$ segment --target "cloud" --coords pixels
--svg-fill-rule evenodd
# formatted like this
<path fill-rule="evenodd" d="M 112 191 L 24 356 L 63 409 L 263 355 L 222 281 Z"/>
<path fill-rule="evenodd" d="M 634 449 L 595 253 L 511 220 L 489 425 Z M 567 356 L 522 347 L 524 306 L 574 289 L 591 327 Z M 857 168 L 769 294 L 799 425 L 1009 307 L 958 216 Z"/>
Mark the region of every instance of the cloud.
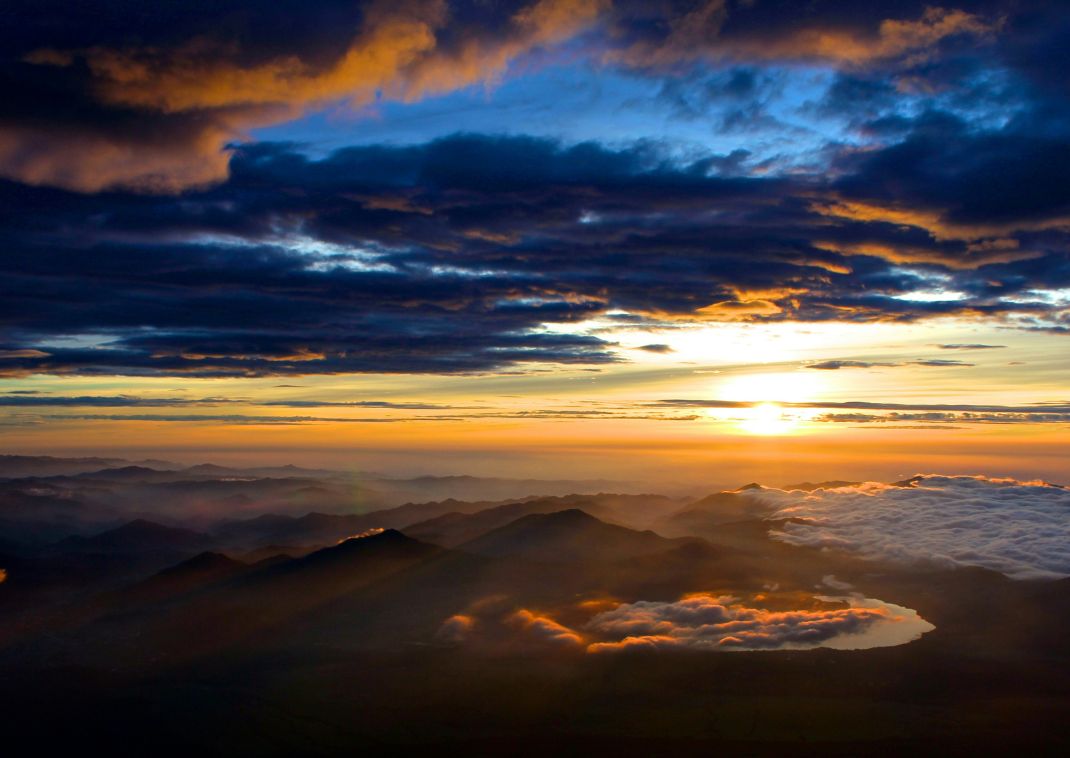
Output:
<path fill-rule="evenodd" d="M 11 179 L 0 183 L 0 377 L 31 375 L 251 377 L 371 372 L 455 374 L 515 370 L 519 364 L 600 365 L 626 360 L 631 351 L 584 327 L 592 318 L 678 325 L 707 321 L 909 323 L 940 317 L 1062 334 L 1070 328 L 1070 193 L 1069 102 L 1058 73 L 1070 30 L 1058 6 L 957 8 L 907 0 L 897 4 L 666 2 L 541 0 L 525 3 L 372 2 L 180 3 L 133 15 L 124 1 L 100 0 L 89 10 L 44 0 L 17 6 L 0 36 L 0 173 Z M 403 102 L 541 69 L 572 64 L 578 77 L 631 65 L 626 78 L 649 88 L 670 118 L 701 119 L 714 101 L 725 124 L 769 120 L 769 156 L 736 149 L 705 150 L 664 137 L 607 143 L 522 136 L 515 123 L 486 122 L 491 134 L 437 134 L 376 145 L 367 140 L 328 153 L 308 145 L 252 141 L 247 131 L 342 100 L 371 116 L 385 101 Z M 803 107 L 823 124 L 809 147 L 767 107 L 771 93 L 786 85 L 784 60 L 817 64 Z"/>
<path fill-rule="evenodd" d="M 1005 348 L 1005 345 L 999 345 L 960 343 L 952 343 L 950 344 L 941 344 L 937 345 L 938 348 L 946 350 L 975 350 L 998 349 Z"/>
<path fill-rule="evenodd" d="M 743 605 L 734 597 L 701 593 L 687 596 L 675 602 L 640 601 L 624 604 L 594 616 L 584 629 L 609 640 L 591 643 L 587 652 L 599 653 L 646 650 L 751 650 L 806 649 L 821 647 L 870 647 L 905 643 L 934 628 L 908 609 L 861 597 L 839 598 L 818 598 L 818 607 L 801 610 L 777 611 Z"/>
<path fill-rule="evenodd" d="M 815 415 L 810 420 L 816 422 L 853 423 L 879 422 L 884 423 L 923 422 L 940 425 L 946 422 L 967 423 L 1070 423 L 1070 404 L 1063 402 L 1044 403 L 1028 406 L 985 405 L 977 404 L 924 404 L 859 401 L 829 401 L 789 402 L 770 397 L 759 401 L 738 401 L 695 399 L 668 399 L 646 404 L 650 408 L 696 408 L 739 409 L 752 408 L 765 403 L 773 403 L 784 409 L 801 409 L 831 411 Z"/>
<path fill-rule="evenodd" d="M 469 636 L 476 624 L 476 620 L 473 616 L 462 614 L 455 614 L 444 621 L 436 634 L 436 640 L 451 645 L 463 643 Z"/>
<path fill-rule="evenodd" d="M 838 370 L 842 368 L 862 368 L 885 367 L 894 367 L 902 364 L 886 362 L 874 362 L 850 360 L 829 360 L 811 364 L 807 364 L 806 368 L 821 370 Z"/>
<path fill-rule="evenodd" d="M 911 19 L 886 18 L 878 21 L 874 30 L 835 28 L 807 25 L 777 37 L 770 35 L 757 35 L 753 38 L 740 40 L 734 47 L 734 54 L 776 59 L 823 60 L 852 66 L 905 57 L 915 64 L 933 56 L 940 43 L 954 37 L 966 38 L 972 43 L 992 37 L 999 28 L 999 23 L 965 11 L 934 6 L 925 8 L 919 17 Z"/>
<path fill-rule="evenodd" d="M 206 423 L 236 425 L 292 425 L 312 423 L 398 423 L 417 420 L 444 421 L 460 420 L 453 417 L 368 417 L 364 418 L 346 417 L 284 416 L 232 414 L 190 414 L 174 415 L 152 414 L 72 414 L 45 416 L 52 421 L 88 420 L 94 421 L 184 423 Z"/>
<path fill-rule="evenodd" d="M 1045 413 L 1041 412 L 1023 413 L 1012 412 L 986 413 L 964 412 L 933 412 L 915 413 L 891 412 L 883 414 L 851 413 L 827 413 L 816 416 L 811 420 L 818 422 L 845 423 L 893 423 L 898 424 L 923 422 L 937 428 L 947 423 L 994 424 L 1070 424 L 1070 413 L 1061 412 Z"/>
<path fill-rule="evenodd" d="M 823 62 L 852 68 L 892 61 L 916 65 L 936 55 L 942 43 L 958 38 L 976 45 L 980 41 L 991 39 L 1001 25 L 999 19 L 988 19 L 961 9 L 915 5 L 912 17 L 909 2 L 902 17 L 890 18 L 879 14 L 884 6 L 871 6 L 878 12 L 846 13 L 842 7 L 830 3 L 799 6 L 746 3 L 730 5 L 724 0 L 699 0 L 695 2 L 640 3 L 622 2 L 615 4 L 611 19 L 613 26 L 608 60 L 640 68 L 670 68 L 690 61 L 757 60 Z"/>
<path fill-rule="evenodd" d="M 226 144 L 242 139 L 251 128 L 291 120 L 311 108 L 343 100 L 362 107 L 384 99 L 409 101 L 493 80 L 503 75 L 510 62 L 535 49 L 564 42 L 591 24 L 606 4 L 600 1 L 546 0 L 473 12 L 444 0 L 406 0 L 402 2 L 377 1 L 358 6 L 330 2 L 311 7 L 286 1 L 269 10 L 253 4 L 234 3 L 227 23 L 218 23 L 218 9 L 167 10 L 129 35 L 114 34 L 136 23 L 118 2 L 104 2 L 96 18 L 85 18 L 86 28 L 66 30 L 58 39 L 84 38 L 84 44 L 69 47 L 47 43 L 35 47 L 42 17 L 26 18 L 31 33 L 12 40 L 15 57 L 0 71 L 10 98 L 5 119 L 0 115 L 0 174 L 28 183 L 53 185 L 90 193 L 114 187 L 153 192 L 174 192 L 226 180 L 229 160 Z M 230 25 L 235 17 L 245 18 L 240 31 Z M 43 18 L 56 11 L 43 6 L 38 11 Z"/>
<path fill-rule="evenodd" d="M 926 367 L 954 367 L 958 366 L 967 367 L 972 367 L 974 364 L 958 360 L 924 359 L 911 362 L 905 365 L 914 365 Z"/>
<path fill-rule="evenodd" d="M 782 407 L 808 409 L 845 409 L 887 411 L 914 411 L 992 413 L 1070 413 L 1070 403 L 1056 402 L 1024 406 L 965 404 L 925 404 L 855 401 L 785 402 L 773 397 L 758 401 L 735 401 L 699 399 L 664 399 L 648 405 L 656 407 L 695 408 L 749 408 L 768 401 L 774 401 Z"/>
<path fill-rule="evenodd" d="M 665 413 L 653 411 L 639 412 L 628 406 L 596 408 L 553 407 L 509 410 L 491 405 L 457 406 L 423 402 L 298 400 L 290 401 L 262 401 L 245 398 L 212 397 L 194 398 L 154 398 L 129 395 L 107 396 L 66 396 L 41 394 L 35 391 L 13 391 L 0 396 L 0 408 L 45 408 L 50 407 L 73 408 L 168 408 L 179 409 L 224 406 L 244 406 L 262 408 L 303 408 L 334 407 L 396 411 L 415 411 L 419 413 L 374 417 L 341 417 L 184 413 L 180 414 L 106 414 L 72 413 L 39 416 L 36 420 L 94 420 L 162 422 L 216 422 L 237 424 L 364 423 L 384 423 L 408 421 L 458 421 L 486 419 L 624 419 L 667 421 L 693 421 L 700 417 L 696 414 Z"/>
<path fill-rule="evenodd" d="M 227 184 L 175 198 L 118 195 L 87 197 L 0 184 L 7 211 L 3 240 L 0 324 L 7 335 L 0 375 L 44 373 L 221 376 L 258 376 L 373 372 L 460 373 L 503 369 L 521 363 L 599 364 L 623 360 L 618 346 L 594 334 L 559 328 L 615 312 L 668 323 L 705 320 L 907 322 L 948 315 L 997 320 L 1056 318 L 1061 306 L 1027 293 L 1070 281 L 1066 257 L 1056 246 L 1044 257 L 963 268 L 964 243 L 935 242 L 903 227 L 850 218 L 830 219 L 813 209 L 814 182 L 804 177 L 716 177 L 696 162 L 681 164 L 656 145 L 640 144 L 614 149 L 595 143 L 568 145 L 545 139 L 457 135 L 419 145 L 350 147 L 314 161 L 285 145 L 246 145 L 236 151 Z M 935 262 L 910 269 L 876 255 L 833 251 L 878 236 L 893 250 L 902 236 L 928 247 Z M 964 296 L 952 301 L 911 300 L 911 293 L 930 287 L 935 278 Z M 596 213 L 598 223 L 579 223 L 585 213 Z"/>
<path fill-rule="evenodd" d="M 829 360 L 806 365 L 806 368 L 821 370 L 838 370 L 844 368 L 867 368 L 912 366 L 933 367 L 971 367 L 976 364 L 955 360 L 927 359 L 920 359 L 915 361 L 895 362 L 879 362 L 848 360 Z"/>
<path fill-rule="evenodd" d="M 122 0 L 99 0 L 91 11 L 71 12 L 53 0 L 17 6 L 9 15 L 9 31 L 0 37 L 7 54 L 0 61 L 0 79 L 7 97 L 0 114 L 0 174 L 22 182 L 92 192 L 113 189 L 173 193 L 225 180 L 230 172 L 228 145 L 245 140 L 255 128 L 288 122 L 314 111 L 339 104 L 368 117 L 384 102 L 408 103 L 478 85 L 492 85 L 540 53 L 659 76 L 703 63 L 714 68 L 730 62 L 773 65 L 803 61 L 862 73 L 893 70 L 904 82 L 929 82 L 942 58 L 996 46 L 1007 62 L 1039 80 L 1049 78 L 1036 51 L 1019 39 L 1003 40 L 1004 16 L 907 0 L 888 10 L 882 5 L 845 9 L 837 3 L 796 4 L 730 3 L 725 0 L 532 0 L 522 3 L 472 3 L 455 0 L 375 0 L 363 3 L 334 0 L 310 4 L 284 0 L 266 6 L 246 0 L 227 0 L 225 4 L 182 3 L 147 14 L 131 14 Z"/>
<path fill-rule="evenodd" d="M 509 61 L 538 46 L 553 45 L 571 37 L 591 23 L 607 3 L 570 0 L 537 0 L 494 18 L 495 30 L 484 28 L 440 0 L 410 0 L 406 2 L 369 2 L 359 23 L 354 19 L 355 35 L 339 56 L 325 66 L 317 67 L 298 54 L 277 56 L 252 65 L 228 45 L 191 41 L 160 56 L 158 50 L 91 48 L 82 54 L 105 100 L 124 106 L 149 108 L 169 113 L 234 106 L 263 105 L 306 106 L 344 98 L 367 103 L 378 97 L 412 100 L 491 80 L 502 74 Z"/>
<path fill-rule="evenodd" d="M 233 402 L 225 398 L 184 399 L 180 398 L 148 398 L 128 395 L 110 396 L 40 396 L 35 393 L 13 392 L 6 396 L 0 396 L 0 407 L 55 407 L 64 406 L 87 407 L 173 407 L 211 405 Z"/>
<path fill-rule="evenodd" d="M 376 408 L 398 410 L 446 410 L 457 409 L 457 406 L 453 406 L 430 403 L 410 402 L 375 401 L 337 401 L 315 400 L 290 400 L 286 401 L 269 401 L 257 403 L 259 405 L 298 408 L 311 407 L 347 407 Z"/>
<path fill-rule="evenodd" d="M 34 349 L 13 349 L 11 350 L 0 350 L 0 360 L 5 359 L 34 358 L 41 358 L 48 357 L 48 353 Z"/>
<path fill-rule="evenodd" d="M 582 645 L 584 640 L 577 632 L 562 625 L 548 616 L 538 614 L 526 609 L 521 609 L 509 616 L 505 623 L 523 633 L 525 637 L 531 640 L 567 647 Z"/>
<path fill-rule="evenodd" d="M 769 519 L 792 519 L 771 534 L 774 538 L 797 545 L 847 550 L 866 558 L 909 565 L 982 566 L 1016 579 L 1070 577 L 1070 490 L 1046 483 L 970 476 L 923 475 L 912 478 L 904 486 L 873 483 L 804 493 L 762 488 L 748 494 L 778 508 Z"/>

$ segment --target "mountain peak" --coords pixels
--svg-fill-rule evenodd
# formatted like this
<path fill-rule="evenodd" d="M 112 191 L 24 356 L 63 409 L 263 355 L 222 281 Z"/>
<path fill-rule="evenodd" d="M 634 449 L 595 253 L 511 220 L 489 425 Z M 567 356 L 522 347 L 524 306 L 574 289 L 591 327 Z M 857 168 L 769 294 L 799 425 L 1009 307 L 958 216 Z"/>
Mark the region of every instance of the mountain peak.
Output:
<path fill-rule="evenodd" d="M 139 517 L 118 527 L 87 537 L 69 537 L 57 544 L 61 549 L 90 550 L 102 549 L 111 551 L 134 552 L 148 552 L 171 549 L 193 550 L 197 547 L 205 547 L 212 543 L 208 535 L 186 529 L 168 526 Z"/>
<path fill-rule="evenodd" d="M 650 531 L 638 531 L 602 521 L 580 509 L 573 508 L 549 513 L 529 514 L 480 536 L 461 546 L 463 551 L 492 556 L 512 556 L 542 561 L 612 561 L 671 550 L 680 543 L 662 537 Z"/>
<path fill-rule="evenodd" d="M 247 565 L 221 553 L 210 551 L 205 551 L 197 555 L 159 572 L 156 576 L 173 576 L 188 573 L 201 573 L 221 571 L 236 569 Z"/>

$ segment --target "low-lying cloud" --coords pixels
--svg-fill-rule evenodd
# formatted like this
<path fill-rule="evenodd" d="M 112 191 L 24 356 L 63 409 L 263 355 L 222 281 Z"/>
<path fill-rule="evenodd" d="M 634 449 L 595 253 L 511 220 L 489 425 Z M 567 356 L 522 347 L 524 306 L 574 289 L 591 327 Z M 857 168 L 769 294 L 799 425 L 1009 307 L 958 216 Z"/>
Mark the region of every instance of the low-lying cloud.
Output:
<path fill-rule="evenodd" d="M 446 644 L 459 644 L 465 641 L 475 626 L 475 621 L 474 617 L 464 614 L 455 614 L 444 621 L 436 634 L 436 639 Z"/>
<path fill-rule="evenodd" d="M 897 485 L 874 483 L 809 492 L 760 489 L 749 494 L 779 507 L 769 519 L 793 519 L 771 534 L 775 538 L 795 545 L 846 550 L 870 559 L 913 565 L 974 566 L 989 568 L 1016 579 L 1058 578 L 1070 576 L 1070 490 L 1056 485 L 976 476 L 948 476 L 924 475 Z"/>
<path fill-rule="evenodd" d="M 846 649 L 903 644 L 934 628 L 909 609 L 862 597 L 836 598 L 816 598 L 825 604 L 818 608 L 782 611 L 746 606 L 730 595 L 693 594 L 674 602 L 640 601 L 622 604 L 591 619 L 585 629 L 608 639 L 588 645 L 588 652 L 597 653 L 650 650 L 765 650 L 831 647 Z M 845 607 L 827 607 L 841 602 Z"/>
<path fill-rule="evenodd" d="M 578 633 L 547 616 L 538 614 L 526 609 L 521 609 L 513 614 L 507 619 L 507 623 L 534 641 L 545 642 L 556 645 L 567 646 L 581 645 L 583 641 Z"/>

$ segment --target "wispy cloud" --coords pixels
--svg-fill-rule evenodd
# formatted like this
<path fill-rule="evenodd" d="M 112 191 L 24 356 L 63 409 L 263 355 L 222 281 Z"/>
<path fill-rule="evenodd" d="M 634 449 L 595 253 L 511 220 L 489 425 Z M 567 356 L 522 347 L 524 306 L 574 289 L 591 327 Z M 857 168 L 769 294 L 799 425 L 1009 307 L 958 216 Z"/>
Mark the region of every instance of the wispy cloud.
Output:
<path fill-rule="evenodd" d="M 946 350 L 978 350 L 999 349 L 1006 348 L 1006 345 L 998 345 L 971 343 L 951 343 L 947 344 L 939 344 L 935 347 Z"/>

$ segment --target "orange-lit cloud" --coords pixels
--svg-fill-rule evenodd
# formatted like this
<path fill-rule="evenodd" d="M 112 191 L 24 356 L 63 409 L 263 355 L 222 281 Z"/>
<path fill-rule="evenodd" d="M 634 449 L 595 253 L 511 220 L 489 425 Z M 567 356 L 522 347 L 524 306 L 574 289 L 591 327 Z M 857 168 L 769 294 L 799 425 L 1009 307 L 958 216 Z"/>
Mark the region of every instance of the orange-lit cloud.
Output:
<path fill-rule="evenodd" d="M 975 266 L 992 262 L 1009 262 L 1034 257 L 1037 253 L 1020 249 L 1017 240 L 1005 236 L 1016 231 L 1035 231 L 1070 228 L 1070 219 L 1060 216 L 1035 220 L 1016 220 L 1012 223 L 983 223 L 961 224 L 947 220 L 944 214 L 937 210 L 901 207 L 856 201 L 817 201 L 810 207 L 822 216 L 853 221 L 878 222 L 924 229 L 937 241 L 960 240 L 969 242 L 968 255 L 954 258 L 921 248 L 898 247 L 880 243 L 849 245 L 824 242 L 819 243 L 822 247 L 850 254 L 874 255 L 901 262 L 920 261 L 939 261 L 948 265 Z"/>
<path fill-rule="evenodd" d="M 588 645 L 587 652 L 600 653 L 635 650 L 745 650 L 794 649 L 844 645 L 843 637 L 856 638 L 879 625 L 903 625 L 902 634 L 882 638 L 873 645 L 900 644 L 934 628 L 911 611 L 884 603 L 856 598 L 817 598 L 824 606 L 794 610 L 772 610 L 744 605 L 733 597 L 700 593 L 686 596 L 675 602 L 640 601 L 624 604 L 594 616 L 585 629 L 608 639 Z M 860 641 L 858 647 L 872 646 Z M 834 607 L 840 602 L 847 607 Z"/>
<path fill-rule="evenodd" d="M 197 37 L 177 47 L 93 47 L 81 50 L 36 49 L 23 60 L 36 66 L 70 67 L 82 59 L 90 72 L 95 98 L 112 107 L 175 117 L 172 129 L 145 129 L 134 132 L 105 127 L 76 129 L 0 126 L 0 173 L 30 184 L 51 184 L 90 193 L 115 186 L 153 192 L 172 192 L 226 179 L 229 157 L 223 149 L 228 142 L 240 139 L 249 129 L 295 118 L 308 108 L 345 99 L 360 107 L 380 98 L 408 101 L 498 79 L 512 60 L 538 47 L 557 44 L 587 27 L 607 4 L 603 1 L 539 0 L 514 12 L 505 28 L 492 35 L 477 29 L 453 30 L 460 43 L 443 44 L 443 35 L 452 21 L 449 5 L 442 0 L 373 3 L 354 25 L 353 39 L 340 57 L 326 65 L 316 65 L 298 51 L 250 63 L 240 44 Z"/>
<path fill-rule="evenodd" d="M 565 646 L 575 646 L 583 644 L 583 639 L 577 632 L 563 625 L 546 615 L 541 615 L 526 609 L 521 609 L 512 614 L 507 620 L 507 624 L 520 631 L 529 639 Z"/>
<path fill-rule="evenodd" d="M 805 28 L 778 39 L 749 42 L 738 45 L 735 50 L 750 55 L 775 59 L 817 59 L 852 65 L 905 56 L 909 56 L 917 62 L 928 57 L 935 46 L 945 39 L 959 35 L 980 38 L 992 35 L 999 29 L 999 22 L 987 22 L 978 16 L 961 10 L 931 7 L 925 10 L 920 18 L 913 20 L 887 19 L 881 22 L 875 34 L 860 33 L 856 30 Z"/>
<path fill-rule="evenodd" d="M 226 178 L 230 156 L 222 147 L 240 134 L 249 114 L 238 123 L 227 114 L 219 113 L 209 118 L 198 116 L 159 130 L 147 126 L 136 133 L 116 128 L 55 125 L 0 125 L 0 174 L 31 185 L 52 185 L 87 192 L 95 192 L 108 188 L 133 188 L 144 191 L 167 193 L 208 185 Z"/>
<path fill-rule="evenodd" d="M 476 622 L 473 616 L 462 614 L 455 614 L 444 621 L 436 634 L 436 639 L 447 644 L 458 644 L 465 641 L 475 626 Z"/>
<path fill-rule="evenodd" d="M 982 39 L 996 35 L 1003 23 L 998 19 L 988 20 L 963 10 L 938 7 L 927 7 L 918 18 L 910 19 L 885 18 L 872 28 L 833 25 L 829 20 L 767 27 L 755 32 L 742 33 L 726 24 L 737 16 L 747 16 L 747 7 L 730 10 L 724 0 L 704 0 L 687 12 L 661 19 L 661 33 L 638 39 L 611 49 L 606 55 L 607 60 L 637 67 L 665 67 L 700 58 L 761 60 L 820 61 L 842 66 L 854 66 L 896 59 L 918 64 L 931 57 L 940 42 L 955 37 Z M 617 12 L 616 23 L 624 28 L 637 17 L 649 23 L 656 11 L 645 8 L 641 11 Z M 627 36 L 619 28 L 617 36 Z"/>

